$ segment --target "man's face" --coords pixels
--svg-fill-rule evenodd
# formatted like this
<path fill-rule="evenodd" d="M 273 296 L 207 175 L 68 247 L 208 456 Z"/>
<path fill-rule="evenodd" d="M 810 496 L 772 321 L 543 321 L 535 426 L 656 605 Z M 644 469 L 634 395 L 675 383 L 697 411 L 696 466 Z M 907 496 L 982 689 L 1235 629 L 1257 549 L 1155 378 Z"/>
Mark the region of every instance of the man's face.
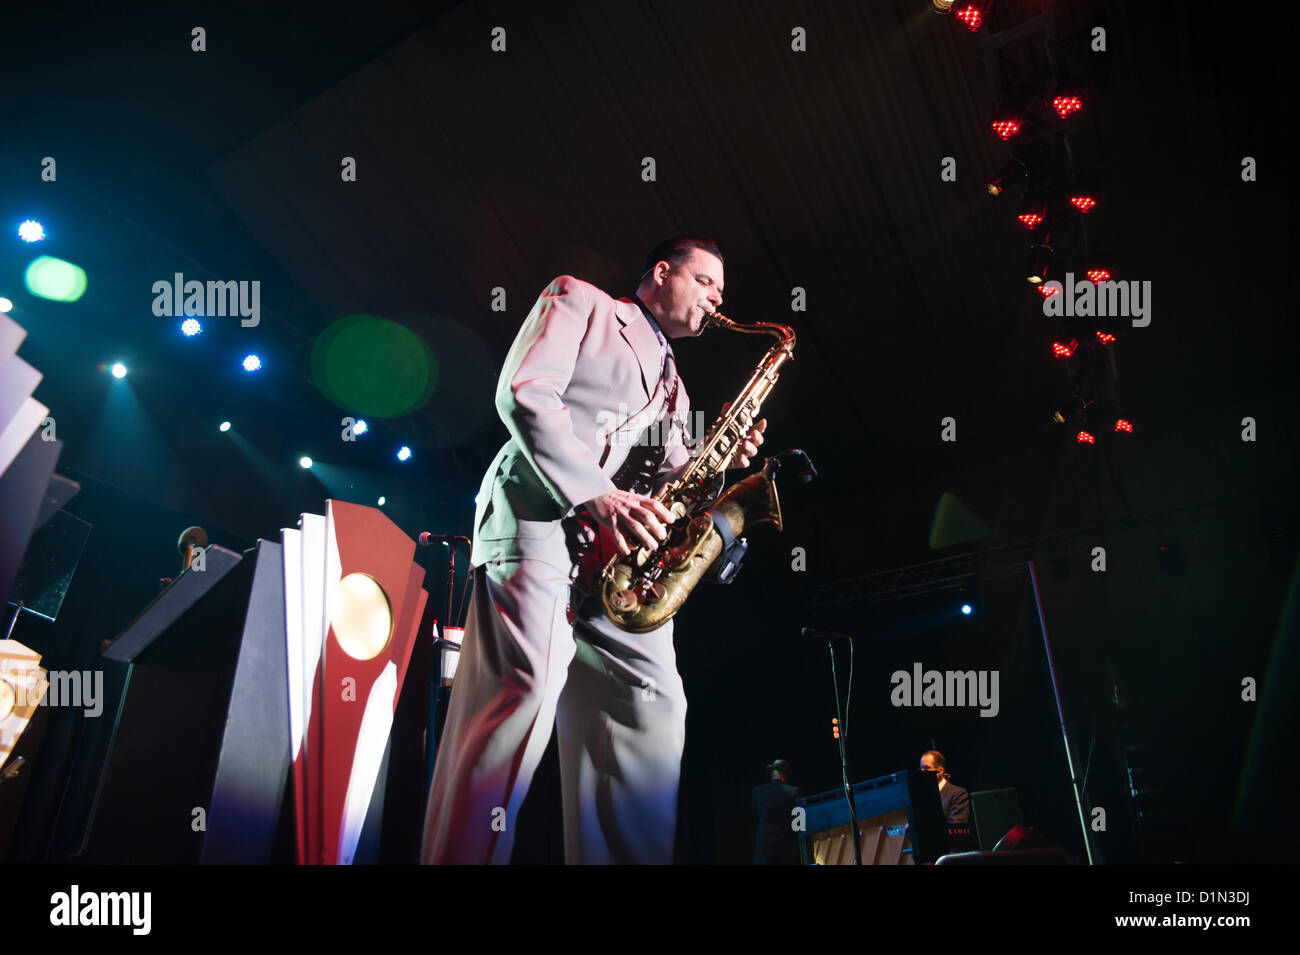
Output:
<path fill-rule="evenodd" d="M 942 776 L 941 771 L 934 765 L 934 757 L 928 754 L 921 757 L 920 769 L 924 771 L 936 773 L 936 785 L 941 780 Z"/>
<path fill-rule="evenodd" d="M 722 263 L 712 254 L 697 248 L 691 250 L 691 256 L 680 266 L 672 266 L 666 261 L 657 262 L 652 272 L 654 285 L 653 296 L 660 308 L 656 317 L 665 337 L 674 338 L 698 336 L 703 331 L 705 310 L 716 311 L 722 303 L 724 276 Z"/>

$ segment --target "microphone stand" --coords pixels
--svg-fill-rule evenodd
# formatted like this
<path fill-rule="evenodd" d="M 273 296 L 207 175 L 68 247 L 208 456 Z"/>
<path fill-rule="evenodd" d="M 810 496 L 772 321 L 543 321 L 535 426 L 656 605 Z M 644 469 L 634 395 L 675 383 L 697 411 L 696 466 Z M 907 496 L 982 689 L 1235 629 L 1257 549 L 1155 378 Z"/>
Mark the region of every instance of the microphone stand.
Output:
<path fill-rule="evenodd" d="M 438 731 L 438 707 L 441 699 L 442 677 L 441 669 L 442 649 L 446 636 L 435 636 L 433 643 L 434 663 L 430 671 L 430 687 L 426 747 L 426 795 L 431 785 L 436 758 Z M 443 621 L 443 634 L 448 626 L 453 626 L 452 618 L 454 597 L 455 564 L 458 540 L 465 538 L 449 537 L 443 541 L 449 547 L 448 581 L 447 588 L 447 611 Z"/>
<path fill-rule="evenodd" d="M 1051 646 L 1049 640 L 1034 561 L 1032 559 L 1027 562 L 1044 644 L 1046 659 L 1058 716 L 1058 721 L 1063 741 L 1074 798 L 1082 833 L 1083 845 L 1088 865 L 1095 865 L 1092 834 L 1088 825 L 1084 804 L 1086 798 L 1076 767 L 1063 709 Z"/>
<path fill-rule="evenodd" d="M 862 866 L 861 848 L 856 809 L 850 779 L 846 747 L 846 726 L 841 710 L 834 647 L 831 639 L 827 638 L 828 651 L 830 652 L 833 684 L 835 694 L 837 723 L 841 731 L 836 734 L 840 753 L 842 782 L 848 806 L 851 823 L 851 834 L 853 841 L 855 865 Z M 852 638 L 849 638 L 851 657 L 853 652 Z"/>

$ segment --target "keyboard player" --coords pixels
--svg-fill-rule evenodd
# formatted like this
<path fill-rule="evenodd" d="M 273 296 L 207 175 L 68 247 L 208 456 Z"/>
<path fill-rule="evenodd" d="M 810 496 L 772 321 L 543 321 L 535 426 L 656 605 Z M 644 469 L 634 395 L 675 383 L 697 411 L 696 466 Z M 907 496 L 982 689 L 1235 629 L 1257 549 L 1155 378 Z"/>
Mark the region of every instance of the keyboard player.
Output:
<path fill-rule="evenodd" d="M 936 750 L 930 750 L 921 755 L 920 770 L 936 774 L 940 795 L 941 807 L 948 825 L 970 826 L 971 821 L 970 797 L 967 790 L 950 782 L 946 767 L 946 762 L 942 753 Z"/>

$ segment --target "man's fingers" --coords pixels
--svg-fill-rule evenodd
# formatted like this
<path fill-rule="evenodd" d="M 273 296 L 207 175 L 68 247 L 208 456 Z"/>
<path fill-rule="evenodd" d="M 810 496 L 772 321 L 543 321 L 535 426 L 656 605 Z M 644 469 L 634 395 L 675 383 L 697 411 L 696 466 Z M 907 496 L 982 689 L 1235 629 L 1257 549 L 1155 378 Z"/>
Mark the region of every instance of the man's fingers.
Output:
<path fill-rule="evenodd" d="M 671 524 L 675 519 L 673 513 L 661 502 L 652 498 L 647 499 L 648 504 L 659 518 L 667 524 Z"/>
<path fill-rule="evenodd" d="M 617 528 L 613 528 L 612 532 L 616 545 L 621 556 L 626 556 L 631 553 L 631 549 L 623 535 Z"/>
<path fill-rule="evenodd" d="M 653 551 L 658 548 L 659 542 L 647 527 L 641 524 L 633 522 L 633 529 L 635 534 L 639 537 L 646 547 Z"/>
<path fill-rule="evenodd" d="M 636 543 L 636 547 L 643 545 L 652 550 L 657 549 L 659 543 L 651 532 L 638 518 L 631 510 L 621 515 L 622 524 L 628 536 L 629 543 Z"/>
<path fill-rule="evenodd" d="M 667 530 L 657 515 L 655 509 L 650 506 L 650 501 L 635 511 L 635 517 L 645 526 L 660 540 L 667 539 Z"/>

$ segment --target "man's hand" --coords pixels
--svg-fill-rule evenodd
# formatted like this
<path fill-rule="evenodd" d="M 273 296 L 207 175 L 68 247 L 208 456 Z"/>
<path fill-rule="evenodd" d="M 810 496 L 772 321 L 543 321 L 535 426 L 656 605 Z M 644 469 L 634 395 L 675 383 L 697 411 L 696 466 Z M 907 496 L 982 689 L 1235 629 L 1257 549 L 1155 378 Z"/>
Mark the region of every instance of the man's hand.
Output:
<path fill-rule="evenodd" d="M 673 522 L 674 516 L 663 504 L 651 497 L 624 490 L 616 489 L 585 503 L 587 508 L 600 524 L 610 530 L 621 555 L 627 556 L 636 548 L 644 545 L 653 551 L 667 536 L 667 525 Z"/>
<path fill-rule="evenodd" d="M 756 456 L 758 452 L 758 446 L 762 444 L 764 439 L 762 432 L 766 429 L 767 422 L 765 418 L 759 421 L 749 432 L 742 442 L 740 456 L 737 460 L 737 465 L 742 468 L 749 466 L 751 458 Z"/>

